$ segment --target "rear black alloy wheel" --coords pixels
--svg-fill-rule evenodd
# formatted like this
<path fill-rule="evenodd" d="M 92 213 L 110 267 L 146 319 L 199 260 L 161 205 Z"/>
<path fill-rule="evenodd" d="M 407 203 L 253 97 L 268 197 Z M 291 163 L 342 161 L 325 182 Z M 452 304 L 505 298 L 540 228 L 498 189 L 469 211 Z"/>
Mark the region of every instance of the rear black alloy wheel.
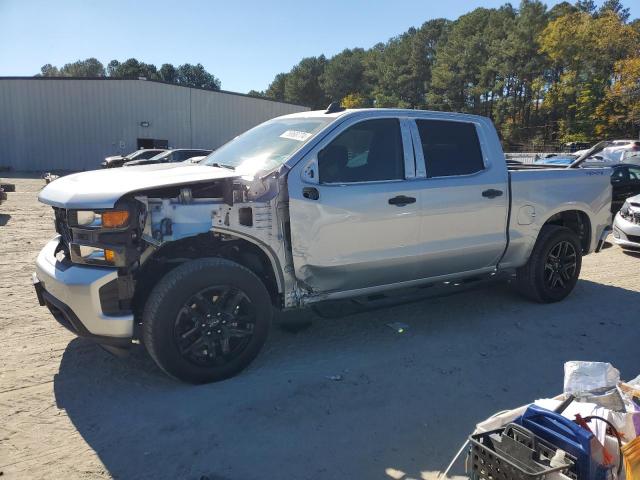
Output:
<path fill-rule="evenodd" d="M 551 290 L 563 290 L 573 279 L 575 275 L 577 266 L 577 253 L 573 244 L 568 241 L 561 241 L 551 248 L 547 256 L 544 268 L 544 279 L 546 287 Z"/>
<path fill-rule="evenodd" d="M 541 230 L 527 264 L 517 270 L 516 275 L 516 284 L 519 290 L 524 296 L 541 303 L 548 303 L 560 301 L 570 294 L 577 282 L 581 270 L 582 252 L 580 241 L 576 233 L 566 227 L 555 225 L 544 225 Z"/>
<path fill-rule="evenodd" d="M 234 376 L 248 366 L 258 354 L 267 337 L 273 313 L 271 298 L 263 282 L 250 270 L 232 261 L 219 258 L 204 258 L 186 262 L 167 273 L 152 290 L 145 304 L 143 316 L 143 339 L 147 350 L 159 367 L 171 376 L 190 383 L 204 383 L 222 380 Z"/>
<path fill-rule="evenodd" d="M 255 316 L 254 305 L 246 294 L 242 290 L 234 288 L 228 285 L 221 285 L 204 289 L 191 296 L 179 311 L 175 321 L 174 330 L 174 339 L 181 355 L 187 360 L 199 366 L 210 366 L 223 365 L 243 351 L 252 337 L 255 323 Z"/>

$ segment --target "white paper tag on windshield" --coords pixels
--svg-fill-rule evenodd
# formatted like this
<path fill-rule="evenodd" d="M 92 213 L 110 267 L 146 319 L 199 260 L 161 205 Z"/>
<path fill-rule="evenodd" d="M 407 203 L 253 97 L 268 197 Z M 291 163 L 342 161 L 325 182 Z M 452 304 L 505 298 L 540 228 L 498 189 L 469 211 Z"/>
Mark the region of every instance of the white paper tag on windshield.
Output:
<path fill-rule="evenodd" d="M 288 130 L 286 131 L 280 135 L 281 138 L 285 138 L 294 140 L 301 141 L 301 142 L 307 140 L 311 135 L 311 133 L 300 131 L 292 130 Z"/>

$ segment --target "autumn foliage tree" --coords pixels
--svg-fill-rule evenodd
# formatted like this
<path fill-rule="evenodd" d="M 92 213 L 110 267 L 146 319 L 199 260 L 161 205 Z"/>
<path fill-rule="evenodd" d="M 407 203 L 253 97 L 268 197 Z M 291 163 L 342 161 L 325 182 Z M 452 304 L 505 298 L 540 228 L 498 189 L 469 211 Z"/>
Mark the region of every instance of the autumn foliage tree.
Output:
<path fill-rule="evenodd" d="M 618 61 L 615 65 L 613 83 L 606 89 L 604 100 L 597 106 L 595 114 L 596 124 L 595 130 L 597 135 L 610 137 L 625 136 L 630 132 L 636 131 L 640 125 L 640 55 Z"/>
<path fill-rule="evenodd" d="M 288 72 L 279 74 L 265 92 L 266 96 L 318 108 L 337 100 L 350 107 L 394 107 L 460 111 L 488 116 L 494 120 L 505 144 L 512 147 L 583 140 L 588 141 L 607 136 L 638 136 L 640 100 L 639 95 L 640 20 L 630 20 L 630 11 L 618 0 L 606 0 L 598 6 L 593 0 L 559 3 L 550 8 L 538 0 L 522 0 L 517 9 L 508 3 L 499 8 L 478 8 L 454 20 L 435 19 L 368 49 L 347 49 L 330 58 L 315 57 L 312 69 L 307 58 Z"/>
<path fill-rule="evenodd" d="M 41 68 L 41 73 L 36 76 L 53 77 L 74 77 L 95 78 L 106 77 L 124 79 L 136 79 L 142 77 L 153 80 L 158 80 L 190 86 L 219 90 L 221 86 L 220 80 L 210 73 L 200 64 L 192 65 L 188 63 L 175 67 L 171 64 L 163 64 L 159 70 L 155 65 L 141 62 L 134 58 L 127 59 L 123 62 L 112 60 L 108 63 L 106 69 L 101 62 L 94 58 L 90 58 L 66 64 L 61 69 L 48 63 Z"/>

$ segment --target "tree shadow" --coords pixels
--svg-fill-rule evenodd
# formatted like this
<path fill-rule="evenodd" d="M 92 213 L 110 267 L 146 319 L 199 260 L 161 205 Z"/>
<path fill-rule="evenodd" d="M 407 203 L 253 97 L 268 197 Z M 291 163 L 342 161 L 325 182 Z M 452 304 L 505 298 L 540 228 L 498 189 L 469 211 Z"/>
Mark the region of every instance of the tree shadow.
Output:
<path fill-rule="evenodd" d="M 341 318 L 316 320 L 310 328 L 294 334 L 275 329 L 261 356 L 244 372 L 231 380 L 203 386 L 187 386 L 162 375 L 140 347 L 127 359 L 116 359 L 85 340 L 74 339 L 65 350 L 54 384 L 56 401 L 114 478 L 175 478 L 244 479 L 285 478 L 308 479 L 339 478 L 389 478 L 385 471 L 394 469 L 416 478 L 444 468 L 477 422 L 496 412 L 561 392 L 565 360 L 599 360 L 612 362 L 626 379 L 638 374 L 637 350 L 640 338 L 637 327 L 640 292 L 581 280 L 572 295 L 563 302 L 547 305 L 532 304 L 512 294 L 506 286 L 496 285 L 441 299 L 432 299 Z M 410 326 L 400 335 L 386 324 L 398 320 Z"/>
<path fill-rule="evenodd" d="M 4 226 L 8 223 L 11 218 L 11 215 L 2 213 L 0 213 L 0 226 Z"/>

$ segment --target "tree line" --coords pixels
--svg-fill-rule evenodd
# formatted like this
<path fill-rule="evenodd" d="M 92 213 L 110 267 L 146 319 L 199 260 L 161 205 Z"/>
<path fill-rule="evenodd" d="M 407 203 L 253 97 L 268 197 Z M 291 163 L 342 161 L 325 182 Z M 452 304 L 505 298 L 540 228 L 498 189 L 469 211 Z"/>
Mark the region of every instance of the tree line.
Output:
<path fill-rule="evenodd" d="M 505 144 L 531 146 L 574 141 L 590 141 L 604 137 L 637 137 L 640 126 L 640 20 L 629 21 L 630 12 L 619 0 L 607 0 L 598 8 L 593 0 L 558 3 L 550 9 L 539 0 L 523 0 L 517 9 L 508 3 L 499 8 L 478 8 L 454 20 L 434 19 L 369 49 L 347 49 L 329 59 L 323 55 L 304 58 L 288 72 L 276 75 L 266 91 L 249 93 L 322 109 L 332 101 L 340 100 L 345 107 L 396 107 L 467 112 L 492 117 Z"/>
<path fill-rule="evenodd" d="M 94 57 L 66 64 L 59 68 L 50 64 L 42 65 L 40 74 L 35 76 L 50 77 L 91 77 L 95 78 L 104 77 L 123 79 L 136 79 L 142 77 L 153 80 L 158 80 L 188 86 L 206 88 L 217 90 L 221 89 L 221 81 L 208 71 L 199 63 L 195 65 L 187 63 L 177 66 L 167 63 L 163 64 L 159 69 L 154 65 L 141 62 L 134 58 L 130 58 L 123 62 L 116 60 L 110 61 L 105 68 L 103 64 Z"/>

